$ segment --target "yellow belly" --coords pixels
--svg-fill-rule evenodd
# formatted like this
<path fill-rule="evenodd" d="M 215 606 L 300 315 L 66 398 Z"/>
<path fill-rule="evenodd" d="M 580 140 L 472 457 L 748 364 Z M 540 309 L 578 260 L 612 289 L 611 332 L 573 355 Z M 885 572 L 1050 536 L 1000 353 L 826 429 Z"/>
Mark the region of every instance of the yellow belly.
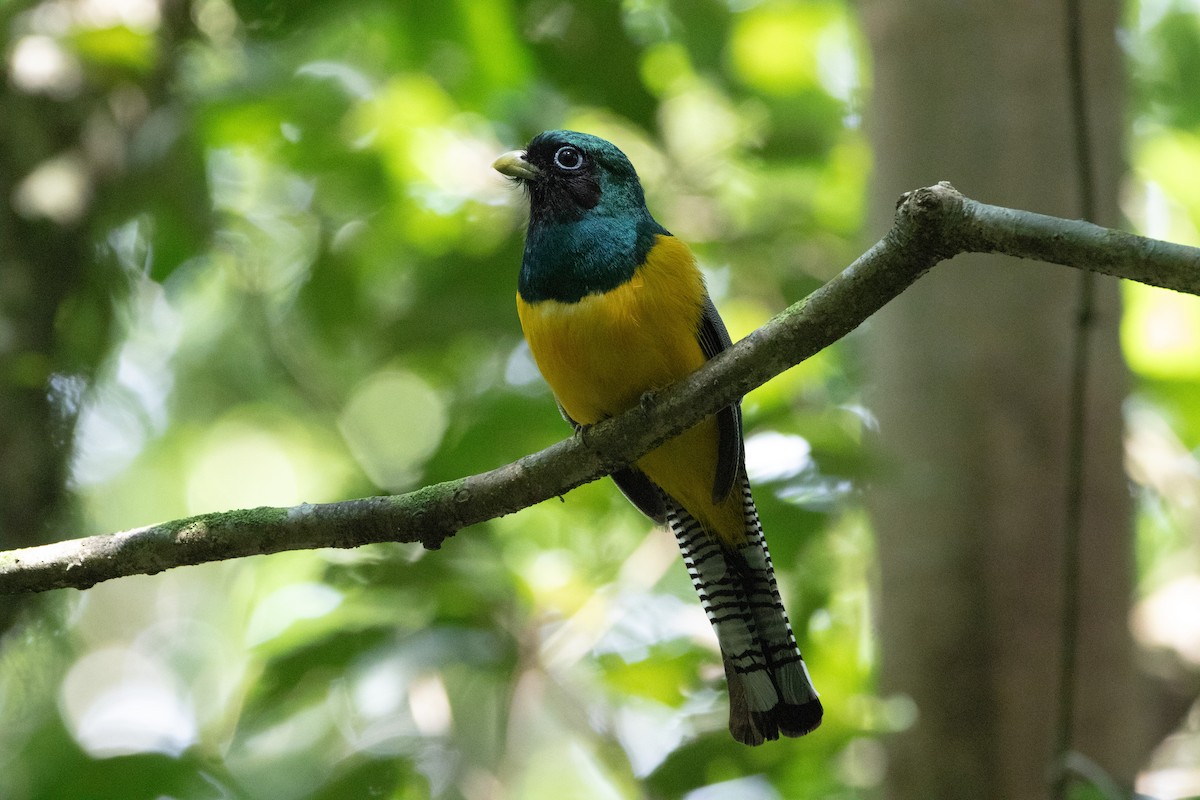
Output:
<path fill-rule="evenodd" d="M 629 281 L 604 295 L 590 295 L 573 304 L 547 300 L 526 304 L 518 295 L 517 304 L 524 333 L 540 370 L 567 414 L 579 424 L 592 424 L 634 406 L 645 392 L 666 387 L 694 371 L 706 360 L 697 339 L 705 294 L 704 283 L 688 248 L 672 236 L 659 236 L 646 261 Z M 648 477 L 700 521 L 712 533 L 733 544 L 745 538 L 740 493 L 736 490 L 718 506 L 711 501 L 717 466 L 718 431 L 715 419 L 711 417 L 643 457 L 636 464 Z"/>

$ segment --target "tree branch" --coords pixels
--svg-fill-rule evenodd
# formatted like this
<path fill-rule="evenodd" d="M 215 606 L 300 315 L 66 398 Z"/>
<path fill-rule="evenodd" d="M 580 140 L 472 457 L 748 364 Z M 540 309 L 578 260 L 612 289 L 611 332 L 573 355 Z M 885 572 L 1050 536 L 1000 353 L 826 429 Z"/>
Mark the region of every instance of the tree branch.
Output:
<path fill-rule="evenodd" d="M 287 508 L 262 508 L 213 513 L 131 530 L 0 553 L 0 593 L 33 592 L 65 587 L 86 588 L 102 581 L 134 574 L 152 574 L 173 567 L 289 550 L 329 547 L 349 548 L 376 542 L 419 542 L 432 550 L 463 527 L 518 511 L 610 473 L 846 335 L 939 262 L 964 252 L 995 252 L 1089 270 L 1200 296 L 1200 250 L 1073 221 L 982 204 L 964 197 L 946 183 L 904 194 L 898 205 L 895 223 L 887 235 L 843 272 L 677 384 L 644 398 L 639 406 L 546 449 L 489 472 L 429 486 L 407 494 Z"/>

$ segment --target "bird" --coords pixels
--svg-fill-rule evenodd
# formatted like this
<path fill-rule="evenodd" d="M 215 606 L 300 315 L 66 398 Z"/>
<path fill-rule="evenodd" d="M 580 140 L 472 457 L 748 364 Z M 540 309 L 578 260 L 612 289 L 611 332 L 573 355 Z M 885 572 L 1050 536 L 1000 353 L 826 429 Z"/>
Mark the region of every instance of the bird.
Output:
<path fill-rule="evenodd" d="M 636 170 L 621 149 L 603 138 L 575 131 L 551 130 L 536 135 L 524 149 L 506 152 L 492 166 L 525 189 L 530 208 L 516 299 L 519 321 L 532 355 L 567 421 L 580 430 L 637 405 L 643 396 L 679 381 L 732 344 L 689 247 L 671 234 L 650 215 Z M 784 610 L 746 472 L 740 400 L 611 474 L 620 491 L 646 516 L 670 528 L 717 639 L 728 684 L 730 734 L 746 745 L 807 734 L 819 726 L 824 712 Z"/>

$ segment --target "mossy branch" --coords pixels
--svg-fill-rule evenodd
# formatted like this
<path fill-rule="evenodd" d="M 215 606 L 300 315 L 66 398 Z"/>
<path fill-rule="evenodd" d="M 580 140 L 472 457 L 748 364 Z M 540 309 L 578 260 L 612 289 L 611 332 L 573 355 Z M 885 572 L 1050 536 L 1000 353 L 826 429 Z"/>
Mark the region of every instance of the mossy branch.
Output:
<path fill-rule="evenodd" d="M 283 508 L 262 508 L 207 514 L 141 528 L 0 553 L 0 593 L 34 592 L 66 587 L 86 588 L 104 580 L 212 561 L 291 550 L 331 547 L 347 548 L 383 541 L 415 543 L 434 549 L 461 528 L 521 510 L 610 473 L 846 335 L 938 263 L 961 253 L 994 252 L 1084 269 L 1200 296 L 1200 250 L 1074 221 L 982 204 L 963 197 L 946 182 L 905 194 L 899 202 L 894 226 L 885 237 L 835 278 L 783 312 L 686 379 L 643 400 L 639 406 L 546 449 L 489 472 L 430 486 L 407 494 Z"/>

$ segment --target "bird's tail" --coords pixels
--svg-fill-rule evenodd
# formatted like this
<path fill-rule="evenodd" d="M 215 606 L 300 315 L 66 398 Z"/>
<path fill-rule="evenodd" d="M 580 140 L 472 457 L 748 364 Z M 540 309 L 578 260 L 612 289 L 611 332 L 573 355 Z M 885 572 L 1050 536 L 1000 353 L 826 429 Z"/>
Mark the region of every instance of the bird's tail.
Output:
<path fill-rule="evenodd" d="M 741 481 L 747 542 L 734 548 L 724 544 L 704 529 L 701 523 L 671 498 L 666 497 L 668 523 L 677 540 L 694 585 L 719 641 L 729 688 L 731 735 L 743 744 L 756 745 L 781 735 L 795 737 L 809 733 L 820 724 L 823 710 L 800 653 L 778 591 L 769 554 L 747 480 Z"/>

